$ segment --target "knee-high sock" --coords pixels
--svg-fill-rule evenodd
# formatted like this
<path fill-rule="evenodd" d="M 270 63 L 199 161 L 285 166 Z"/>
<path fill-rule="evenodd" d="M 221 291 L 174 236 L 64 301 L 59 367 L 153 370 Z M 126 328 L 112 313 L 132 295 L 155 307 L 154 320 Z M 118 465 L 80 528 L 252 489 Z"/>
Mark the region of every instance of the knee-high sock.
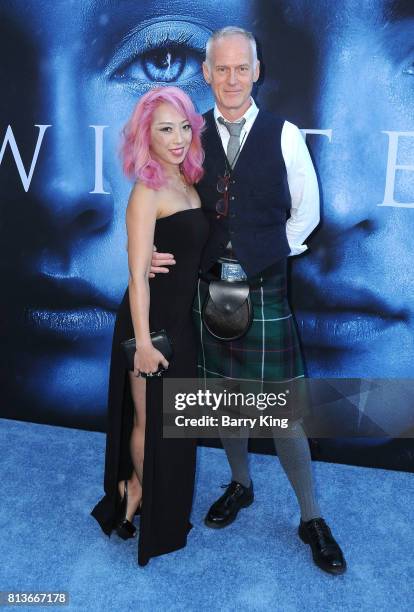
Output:
<path fill-rule="evenodd" d="M 289 425 L 288 430 L 275 429 L 274 441 L 276 450 L 281 464 L 295 492 L 300 508 L 302 521 L 306 521 L 321 516 L 320 509 L 316 497 L 313 483 L 312 470 L 312 463 L 308 441 L 302 425 L 301 421 L 297 421 Z"/>
<path fill-rule="evenodd" d="M 246 487 L 249 487 L 251 481 L 249 473 L 248 462 L 248 436 L 242 437 L 227 437 L 228 433 L 220 431 L 222 444 L 227 456 L 228 461 L 230 466 L 233 480 L 240 483 Z"/>

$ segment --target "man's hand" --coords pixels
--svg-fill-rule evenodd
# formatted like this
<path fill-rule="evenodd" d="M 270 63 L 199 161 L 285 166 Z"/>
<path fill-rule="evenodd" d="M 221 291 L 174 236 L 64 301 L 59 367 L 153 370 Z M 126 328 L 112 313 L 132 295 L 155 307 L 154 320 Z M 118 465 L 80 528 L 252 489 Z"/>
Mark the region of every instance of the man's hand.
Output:
<path fill-rule="evenodd" d="M 169 253 L 158 253 L 154 245 L 149 277 L 154 278 L 156 273 L 168 273 L 169 271 L 168 267 L 164 267 L 166 266 L 175 265 L 176 262 L 173 255 Z"/>

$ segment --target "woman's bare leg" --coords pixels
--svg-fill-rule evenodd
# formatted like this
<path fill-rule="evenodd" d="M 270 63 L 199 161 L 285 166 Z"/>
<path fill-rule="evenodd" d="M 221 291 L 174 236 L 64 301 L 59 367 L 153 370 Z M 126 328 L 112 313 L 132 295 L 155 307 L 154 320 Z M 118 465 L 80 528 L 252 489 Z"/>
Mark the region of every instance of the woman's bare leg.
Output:
<path fill-rule="evenodd" d="M 129 377 L 131 388 L 131 393 L 134 405 L 134 424 L 130 440 L 130 447 L 131 457 L 134 468 L 131 477 L 128 481 L 128 495 L 127 516 L 128 520 L 132 521 L 136 510 L 141 501 L 142 495 L 143 464 L 144 458 L 145 430 L 146 404 L 146 379 L 134 376 L 130 371 Z M 118 485 L 121 498 L 124 494 L 124 481 L 120 481 Z"/>
<path fill-rule="evenodd" d="M 134 425 L 131 437 L 130 447 L 132 460 L 139 482 L 142 483 L 143 477 L 144 446 L 145 442 L 146 407 L 146 379 L 139 377 L 135 377 L 132 372 L 128 373 L 130 377 L 131 391 L 135 409 L 134 416 Z"/>

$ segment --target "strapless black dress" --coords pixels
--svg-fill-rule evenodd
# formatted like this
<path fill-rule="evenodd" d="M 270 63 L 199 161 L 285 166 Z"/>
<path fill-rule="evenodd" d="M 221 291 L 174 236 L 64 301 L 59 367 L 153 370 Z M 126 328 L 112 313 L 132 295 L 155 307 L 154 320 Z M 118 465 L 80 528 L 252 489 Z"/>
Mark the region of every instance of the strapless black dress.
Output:
<path fill-rule="evenodd" d="M 162 439 L 162 378 L 147 379 L 146 392 L 146 418 L 145 453 L 143 471 L 143 494 L 139 530 L 138 565 L 145 565 L 151 557 L 173 551 L 185 546 L 188 533 L 192 526 L 189 520 L 192 503 L 195 473 L 196 441 L 189 439 Z M 201 209 L 187 209 L 157 220 L 155 228 L 154 242 L 160 252 L 174 253 L 176 263 L 167 274 L 159 274 L 150 281 L 150 331 L 166 330 L 174 345 L 174 354 L 165 377 L 186 378 L 197 378 L 197 341 L 192 319 L 192 303 L 196 289 L 201 252 L 208 237 L 208 221 Z M 104 484 L 105 495 L 90 513 L 98 522 L 105 534 L 110 535 L 116 524 L 116 505 L 118 494 L 118 481 L 131 478 L 133 467 L 130 455 L 129 442 L 133 424 L 134 409 L 127 372 L 120 342 L 134 336 L 127 289 L 118 311 L 114 331 L 110 369 Z"/>

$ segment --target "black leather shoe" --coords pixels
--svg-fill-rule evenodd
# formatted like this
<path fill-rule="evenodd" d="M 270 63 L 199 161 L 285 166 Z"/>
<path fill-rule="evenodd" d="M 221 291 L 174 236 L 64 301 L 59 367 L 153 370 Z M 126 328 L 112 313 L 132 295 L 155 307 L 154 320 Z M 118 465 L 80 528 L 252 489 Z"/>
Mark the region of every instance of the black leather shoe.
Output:
<path fill-rule="evenodd" d="M 117 519 L 116 532 L 118 536 L 125 540 L 136 536 L 136 529 L 132 522 L 127 519 L 127 514 L 128 493 L 127 482 L 125 479 L 124 484 L 124 496 L 121 498 L 119 494 L 117 513 L 118 518 Z"/>
<path fill-rule="evenodd" d="M 310 520 L 306 522 L 300 521 L 298 533 L 303 542 L 309 544 L 312 550 L 313 559 L 316 565 L 321 569 L 332 574 L 343 574 L 346 570 L 347 566 L 341 549 L 333 537 L 329 528 L 323 518 L 319 517 Z"/>
<path fill-rule="evenodd" d="M 229 525 L 235 520 L 240 509 L 250 506 L 254 501 L 253 485 L 252 480 L 249 487 L 246 487 L 236 481 L 232 481 L 227 487 L 226 492 L 215 502 L 211 506 L 204 520 L 206 526 L 213 528 L 223 528 Z"/>

